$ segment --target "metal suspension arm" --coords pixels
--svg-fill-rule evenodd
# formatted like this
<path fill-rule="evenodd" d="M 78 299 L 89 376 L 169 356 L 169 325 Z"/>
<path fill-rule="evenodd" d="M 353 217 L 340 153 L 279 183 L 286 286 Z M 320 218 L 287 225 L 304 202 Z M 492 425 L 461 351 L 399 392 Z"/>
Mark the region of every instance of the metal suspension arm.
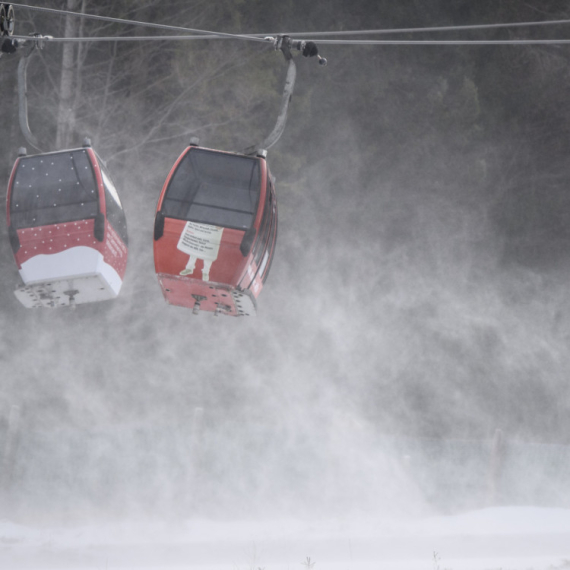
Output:
<path fill-rule="evenodd" d="M 281 102 L 281 106 L 277 121 L 273 130 L 261 144 L 249 147 L 244 152 L 244 154 L 253 154 L 259 149 L 267 150 L 277 143 L 284 131 L 286 123 L 289 104 L 292 98 L 296 77 L 296 66 L 290 49 L 296 49 L 302 52 L 304 57 L 318 56 L 320 65 L 326 65 L 326 60 L 318 55 L 318 50 L 316 46 L 313 42 L 307 42 L 300 40 L 293 40 L 288 36 L 280 36 L 276 38 L 266 38 L 273 41 L 276 50 L 281 50 L 285 58 L 288 62 L 288 68 Z"/>
<path fill-rule="evenodd" d="M 276 144 L 282 135 L 286 125 L 287 115 L 290 101 L 291 101 L 296 78 L 296 65 L 293 59 L 291 58 L 288 64 L 288 69 L 286 77 L 284 89 L 281 102 L 281 108 L 274 128 L 272 131 L 261 144 L 250 148 L 246 150 L 245 154 L 250 154 L 254 152 L 258 149 L 263 149 L 267 150 Z"/>
<path fill-rule="evenodd" d="M 20 60 L 17 73 L 18 87 L 19 113 L 19 121 L 21 130 L 27 142 L 32 146 L 41 152 L 37 138 L 32 133 L 29 127 L 28 118 L 27 95 L 27 69 L 31 57 L 37 48 L 43 49 L 45 40 L 51 39 L 51 36 L 43 36 L 40 34 L 31 34 L 29 40 L 12 40 L 15 19 L 13 7 L 9 4 L 0 3 L 0 43 L 1 51 L 7 53 L 14 53 L 24 46 L 29 46 L 25 53 Z"/>
<path fill-rule="evenodd" d="M 27 68 L 30 60 L 37 47 L 37 43 L 33 42 L 32 46 L 26 55 L 23 56 L 18 65 L 18 87 L 19 109 L 19 121 L 21 130 L 27 142 L 36 149 L 41 152 L 37 138 L 33 134 L 30 129 L 28 121 L 27 90 Z"/>

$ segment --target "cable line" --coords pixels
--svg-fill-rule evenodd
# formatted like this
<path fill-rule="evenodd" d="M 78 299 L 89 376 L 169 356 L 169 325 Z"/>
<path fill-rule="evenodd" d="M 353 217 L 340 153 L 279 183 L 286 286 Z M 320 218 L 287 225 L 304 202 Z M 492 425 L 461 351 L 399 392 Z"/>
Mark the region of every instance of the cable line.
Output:
<path fill-rule="evenodd" d="M 522 39 L 500 40 L 348 40 L 318 39 L 319 45 L 420 45 L 436 45 L 440 46 L 453 45 L 543 45 L 570 44 L 570 39 Z"/>
<path fill-rule="evenodd" d="M 318 44 L 337 45 L 424 45 L 445 46 L 458 45 L 463 46 L 476 45 L 480 46 L 487 45 L 557 45 L 570 44 L 570 39 L 524 39 L 502 40 L 344 40 L 320 39 Z M 201 39 L 222 39 L 215 35 L 209 36 L 142 36 L 86 37 L 64 38 L 48 36 L 24 36 L 12 35 L 11 39 L 22 40 L 31 40 L 55 42 L 106 42 L 125 41 L 129 42 L 138 41 L 183 41 Z M 264 43 L 269 44 L 270 42 L 264 39 Z"/>
<path fill-rule="evenodd" d="M 382 35 L 401 33 L 441 32 L 444 31 L 461 31 L 508 28 L 538 26 L 545 26 L 570 24 L 570 20 L 555 20 L 532 22 L 508 23 L 486 24 L 482 24 L 455 26 L 446 26 L 422 28 L 379 29 L 371 30 L 338 31 L 326 32 L 307 32 L 303 33 L 299 32 L 287 33 L 286 35 L 293 37 L 299 36 L 308 37 L 336 36 L 351 35 Z"/>
<path fill-rule="evenodd" d="M 182 31 L 197 34 L 203 39 L 242 39 L 252 41 L 264 42 L 267 36 L 286 35 L 292 37 L 310 37 L 314 38 L 328 36 L 367 35 L 384 35 L 402 33 L 422 33 L 475 30 L 510 28 L 548 26 L 570 24 L 570 19 L 525 22 L 447 26 L 416 28 L 383 29 L 365 30 L 337 31 L 305 32 L 292 32 L 284 34 L 263 34 L 259 33 L 251 34 L 233 34 L 221 32 L 215 32 L 184 27 L 161 24 L 95 15 L 42 7 L 31 6 L 12 2 L 11 5 L 35 11 L 63 15 L 70 15 L 83 18 L 122 24 L 174 31 Z M 172 39 L 179 40 L 179 36 L 173 36 Z"/>
<path fill-rule="evenodd" d="M 69 15 L 84 18 L 114 23 L 132 25 L 148 27 L 158 29 L 176 31 L 184 31 L 204 35 L 210 35 L 214 38 L 238 39 L 261 42 L 266 42 L 263 38 L 259 36 L 224 33 L 225 32 L 214 32 L 203 30 L 160 24 L 151 23 L 104 16 L 100 16 L 50 8 L 31 6 L 12 2 L 11 5 L 14 7 L 26 8 L 30 10 L 67 16 Z"/>
<path fill-rule="evenodd" d="M 122 41 L 126 42 L 143 41 L 178 41 L 208 39 L 236 39 L 236 37 L 221 37 L 216 34 L 210 35 L 190 35 L 176 36 L 172 35 L 160 36 L 103 36 L 79 37 L 55 37 L 47 35 L 45 36 L 24 36 L 14 35 L 10 36 L 11 39 L 20 40 L 34 40 L 59 43 L 100 42 L 111 42 Z M 269 44 L 268 40 L 257 38 L 260 41 L 266 44 Z"/>

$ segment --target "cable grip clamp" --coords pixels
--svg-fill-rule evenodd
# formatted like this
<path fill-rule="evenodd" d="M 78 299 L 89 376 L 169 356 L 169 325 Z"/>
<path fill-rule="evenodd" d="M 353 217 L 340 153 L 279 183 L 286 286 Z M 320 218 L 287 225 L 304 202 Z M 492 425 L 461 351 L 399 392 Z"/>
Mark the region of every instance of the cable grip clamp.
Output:
<path fill-rule="evenodd" d="M 286 35 L 279 35 L 275 37 L 269 36 L 264 39 L 272 42 L 275 50 L 279 50 L 283 52 L 285 57 L 288 61 L 292 56 L 291 51 L 294 49 L 301 52 L 304 57 L 318 57 L 319 63 L 321 65 L 327 65 L 327 60 L 319 55 L 319 51 L 315 42 L 303 40 L 296 40 Z"/>

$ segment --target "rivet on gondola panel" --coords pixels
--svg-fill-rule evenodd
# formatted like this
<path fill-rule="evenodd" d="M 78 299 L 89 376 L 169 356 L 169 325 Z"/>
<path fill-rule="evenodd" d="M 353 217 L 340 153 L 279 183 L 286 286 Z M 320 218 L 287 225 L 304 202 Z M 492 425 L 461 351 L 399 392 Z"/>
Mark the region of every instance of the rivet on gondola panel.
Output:
<path fill-rule="evenodd" d="M 10 242 L 23 285 L 17 288 L 15 293 L 20 302 L 27 308 L 68 306 L 116 298 L 121 289 L 126 269 L 128 246 L 126 220 L 117 191 L 105 166 L 92 148 L 90 140 L 85 138 L 82 147 L 46 153 L 42 152 L 28 125 L 26 95 L 26 70 L 31 54 L 36 50 L 32 48 L 19 62 L 18 81 L 20 105 L 20 125 L 27 142 L 41 152 L 29 156 L 25 148 L 20 149 L 10 177 L 7 196 L 7 223 Z M 50 240 L 42 239 L 42 235 L 49 235 Z"/>

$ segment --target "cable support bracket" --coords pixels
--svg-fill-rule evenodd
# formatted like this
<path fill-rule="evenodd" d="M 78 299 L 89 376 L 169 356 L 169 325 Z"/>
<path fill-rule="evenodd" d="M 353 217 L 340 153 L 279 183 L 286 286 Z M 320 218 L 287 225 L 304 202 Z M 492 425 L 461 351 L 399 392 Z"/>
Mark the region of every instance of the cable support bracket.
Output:
<path fill-rule="evenodd" d="M 300 51 L 304 57 L 318 57 L 319 63 L 321 65 L 327 65 L 327 60 L 319 55 L 319 51 L 315 42 L 311 41 L 293 39 L 288 35 L 278 35 L 274 37 L 270 35 L 264 39 L 267 41 L 271 41 L 276 51 L 282 51 L 286 60 L 288 61 L 293 57 L 291 51 L 292 50 Z"/>

